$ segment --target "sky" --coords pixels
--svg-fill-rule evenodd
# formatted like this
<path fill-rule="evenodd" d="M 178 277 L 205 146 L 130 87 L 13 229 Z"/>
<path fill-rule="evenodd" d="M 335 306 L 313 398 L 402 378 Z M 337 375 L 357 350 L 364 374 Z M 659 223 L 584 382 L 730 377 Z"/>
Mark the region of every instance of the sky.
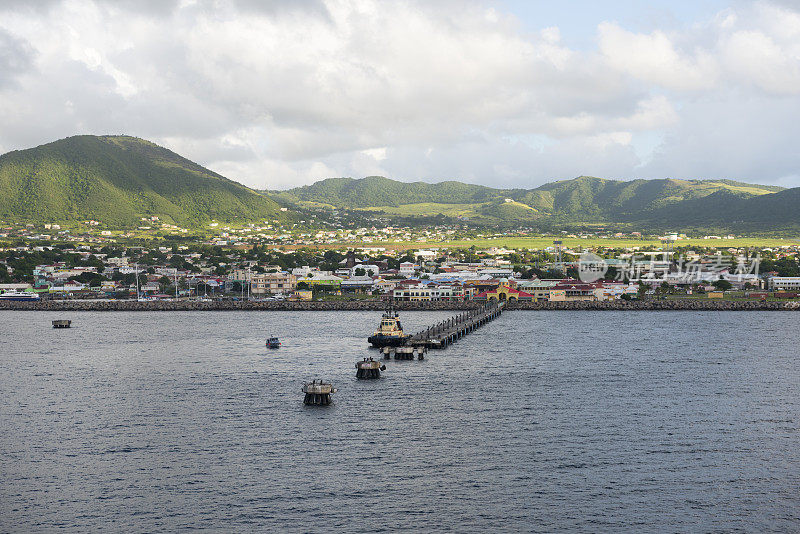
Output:
<path fill-rule="evenodd" d="M 583 175 L 624 180 L 641 178 L 724 179 L 800 187 L 800 0 L 729 1 L 631 0 L 618 1 L 484 0 L 393 1 L 383 0 L 40 0 L 36 2 L 0 0 L 0 153 L 27 148 L 77 134 L 127 134 L 151 140 L 239 182 L 260 189 L 284 189 L 331 177 L 379 175 L 405 181 L 457 180 L 499 187 L 530 187 Z"/>

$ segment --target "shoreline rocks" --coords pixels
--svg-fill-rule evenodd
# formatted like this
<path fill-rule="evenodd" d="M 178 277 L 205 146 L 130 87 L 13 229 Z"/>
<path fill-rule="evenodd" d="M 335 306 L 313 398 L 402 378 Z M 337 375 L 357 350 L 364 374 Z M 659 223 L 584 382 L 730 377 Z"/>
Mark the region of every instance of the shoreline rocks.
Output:
<path fill-rule="evenodd" d="M 376 300 L 344 301 L 219 301 L 211 302 L 189 301 L 101 301 L 69 300 L 65 301 L 44 300 L 37 302 L 0 301 L 0 310 L 39 311 L 384 311 L 387 302 Z M 514 302 L 507 305 L 507 310 L 570 311 L 775 311 L 800 310 L 800 301 L 779 302 L 706 300 L 686 299 L 682 300 L 533 302 Z M 472 309 L 482 305 L 484 301 L 417 301 L 413 302 L 396 302 L 393 307 L 399 311 L 454 311 Z"/>

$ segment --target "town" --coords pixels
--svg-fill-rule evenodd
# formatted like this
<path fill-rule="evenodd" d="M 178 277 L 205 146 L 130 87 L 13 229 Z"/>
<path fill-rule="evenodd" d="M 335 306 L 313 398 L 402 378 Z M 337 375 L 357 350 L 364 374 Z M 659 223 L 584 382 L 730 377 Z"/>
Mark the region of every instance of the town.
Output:
<path fill-rule="evenodd" d="M 566 246 L 560 236 L 548 236 L 548 244 L 539 248 L 465 247 L 396 248 L 363 239 L 375 229 L 358 228 L 352 234 L 362 238 L 362 244 L 338 241 L 306 244 L 307 235 L 290 232 L 287 244 L 214 236 L 204 241 L 161 243 L 152 240 L 135 243 L 97 242 L 67 233 L 59 240 L 47 235 L 17 236 L 0 249 L 0 300 L 79 299 L 152 300 L 284 300 L 307 301 L 346 300 L 445 301 L 591 301 L 692 298 L 745 300 L 792 299 L 800 292 L 800 246 L 793 244 L 769 247 L 726 247 L 718 243 L 710 246 L 681 245 L 684 235 L 665 236 L 658 245 L 599 244 L 586 240 L 586 246 Z M 399 233 L 440 236 L 454 229 L 441 228 L 419 229 L 396 229 Z M 51 226 L 50 231 L 63 232 Z"/>

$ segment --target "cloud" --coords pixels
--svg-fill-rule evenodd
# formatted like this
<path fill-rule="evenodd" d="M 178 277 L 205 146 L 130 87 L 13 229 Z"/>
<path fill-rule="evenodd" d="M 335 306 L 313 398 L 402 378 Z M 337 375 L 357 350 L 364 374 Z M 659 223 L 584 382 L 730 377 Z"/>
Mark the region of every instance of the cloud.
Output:
<path fill-rule="evenodd" d="M 11 35 L 7 32 L 0 29 L 0 89 L 5 85 L 11 85 L 20 74 L 24 73 L 31 68 L 33 57 L 33 49 L 26 42 Z"/>
<path fill-rule="evenodd" d="M 615 24 L 605 22 L 599 25 L 599 43 L 600 51 L 610 67 L 649 84 L 654 84 L 668 89 L 685 90 L 700 90 L 714 87 L 719 75 L 717 65 L 712 54 L 702 49 L 698 49 L 688 52 L 680 50 L 677 46 L 677 39 L 661 31 L 655 31 L 649 34 L 639 34 L 627 31 Z"/>
<path fill-rule="evenodd" d="M 240 0 L 122 1 L 56 0 L 28 5 L 0 0 L 0 147 L 21 148 L 80 133 L 126 133 L 151 139 L 235 179 L 259 188 L 287 187 L 331 176 L 381 174 L 412 180 L 461 179 L 482 183 L 527 186 L 581 174 L 623 178 L 669 173 L 691 178 L 727 177 L 758 181 L 785 181 L 794 160 L 777 136 L 795 131 L 790 119 L 800 87 L 800 14 L 788 3 L 735 4 L 708 20 L 694 21 L 679 29 L 643 31 L 610 21 L 597 24 L 597 49 L 571 49 L 558 27 L 550 26 L 528 33 L 514 16 L 479 1 L 461 2 L 306 0 L 291 2 Z M 753 130 L 777 143 L 746 143 Z M 726 159 L 715 144 L 722 138 L 736 157 Z M 719 131 L 725 113 L 738 114 Z"/>

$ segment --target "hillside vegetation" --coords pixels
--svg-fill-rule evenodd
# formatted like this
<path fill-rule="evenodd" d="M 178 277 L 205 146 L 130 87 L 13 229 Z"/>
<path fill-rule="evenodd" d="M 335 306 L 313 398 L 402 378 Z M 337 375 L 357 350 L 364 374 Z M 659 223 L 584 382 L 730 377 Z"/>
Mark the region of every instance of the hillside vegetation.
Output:
<path fill-rule="evenodd" d="M 800 190 L 752 184 L 727 180 L 681 180 L 669 179 L 618 181 L 583 176 L 573 179 L 549 183 L 533 189 L 499 189 L 450 181 L 432 184 L 422 182 L 404 183 L 381 177 L 370 177 L 362 179 L 339 178 L 324 180 L 311 185 L 280 192 L 271 192 L 279 201 L 300 206 L 324 206 L 381 212 L 391 216 L 408 218 L 442 216 L 484 224 L 500 225 L 531 224 L 543 226 L 558 224 L 621 224 L 680 229 L 701 228 L 721 228 L 769 231 L 774 228 L 785 229 L 800 226 L 800 214 L 791 207 Z"/>
<path fill-rule="evenodd" d="M 279 207 L 273 200 L 207 169 L 165 148 L 139 138 L 124 136 L 75 136 L 30 149 L 11 152 L 0 156 L 0 218 L 21 221 L 55 222 L 94 219 L 110 225 L 123 226 L 135 224 L 144 216 L 158 216 L 164 221 L 186 226 L 198 225 L 210 220 L 229 221 L 243 221 L 279 217 Z"/>

